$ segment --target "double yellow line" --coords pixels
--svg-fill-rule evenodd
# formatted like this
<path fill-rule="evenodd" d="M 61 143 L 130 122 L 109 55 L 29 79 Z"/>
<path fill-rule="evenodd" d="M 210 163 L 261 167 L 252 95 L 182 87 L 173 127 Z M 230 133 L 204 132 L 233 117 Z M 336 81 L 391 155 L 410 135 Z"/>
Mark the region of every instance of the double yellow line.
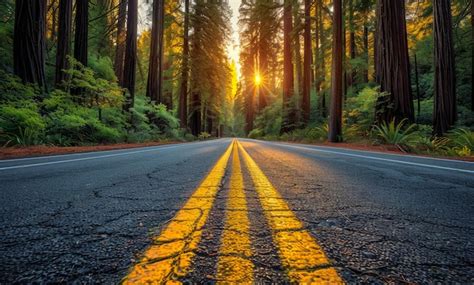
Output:
<path fill-rule="evenodd" d="M 232 153 L 232 172 L 230 180 L 230 188 L 226 205 L 225 227 L 222 234 L 217 269 L 217 283 L 253 284 L 254 265 L 252 261 L 252 249 L 247 202 L 239 153 L 242 157 L 249 172 L 268 224 L 271 229 L 273 242 L 278 250 L 279 256 L 290 282 L 295 283 L 309 283 L 342 284 L 342 280 L 322 249 L 293 212 L 259 167 L 238 141 L 234 140 L 191 197 L 164 229 L 145 253 L 139 263 L 133 266 L 129 274 L 124 278 L 123 283 L 130 284 L 142 284 L 146 283 L 161 284 L 179 283 L 180 279 L 187 276 L 192 269 L 192 261 L 201 238 L 203 227 L 206 223 L 217 193 L 221 187 L 227 165 Z"/>

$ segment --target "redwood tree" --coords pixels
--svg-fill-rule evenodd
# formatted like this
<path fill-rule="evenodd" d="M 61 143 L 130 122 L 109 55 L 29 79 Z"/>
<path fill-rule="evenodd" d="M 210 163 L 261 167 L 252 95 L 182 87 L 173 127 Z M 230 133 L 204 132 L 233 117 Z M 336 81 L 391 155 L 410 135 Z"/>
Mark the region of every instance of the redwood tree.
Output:
<path fill-rule="evenodd" d="M 398 122 L 406 118 L 412 123 L 414 120 L 414 111 L 410 79 L 410 71 L 408 50 L 404 0 L 378 0 L 376 11 L 377 24 L 376 31 L 376 64 L 376 81 L 380 86 L 382 92 L 387 92 L 389 96 L 384 96 L 380 97 L 377 103 L 377 118 L 378 122 L 388 122 L 394 119 Z"/>
<path fill-rule="evenodd" d="M 291 103 L 294 93 L 294 73 L 292 57 L 292 33 L 293 29 L 292 18 L 292 0 L 285 0 L 284 3 L 283 19 L 284 39 L 284 65 L 283 92 L 283 112 L 282 133 L 290 131 L 294 125 L 294 110 L 292 110 Z"/>
<path fill-rule="evenodd" d="M 343 29 L 342 6 L 342 0 L 333 0 L 333 35 L 332 58 L 332 73 L 331 96 L 331 104 L 329 126 L 329 142 L 337 142 L 341 141 L 342 133 L 342 108 L 343 86 Z"/>
<path fill-rule="evenodd" d="M 450 0 L 434 0 L 433 5 L 434 21 L 433 25 L 434 31 L 434 56 L 435 72 L 434 85 L 435 97 L 433 125 L 434 132 L 438 135 L 444 135 L 455 122 L 457 118 L 456 105 L 455 55 L 453 43 L 452 24 Z"/>
<path fill-rule="evenodd" d="M 74 58 L 78 61 L 85 66 L 87 66 L 88 56 L 88 34 L 89 15 L 88 17 L 89 4 L 87 0 L 80 1 L 76 1 L 75 5 L 76 5 L 75 31 L 74 50 Z"/>
<path fill-rule="evenodd" d="M 124 88 L 128 89 L 130 97 L 128 98 L 126 103 L 124 107 L 125 110 L 128 110 L 134 106 L 135 84 L 136 71 L 137 51 L 137 8 L 137 0 L 128 0 L 127 27 L 126 44 L 124 64 L 123 85 Z"/>
<path fill-rule="evenodd" d="M 116 47 L 114 65 L 114 70 L 117 77 L 119 83 L 122 84 L 123 78 L 124 53 L 125 47 L 124 49 L 125 43 L 125 28 L 127 8 L 127 0 L 118 0 L 120 1 L 119 5 L 119 9 L 117 21 Z"/>
<path fill-rule="evenodd" d="M 474 111 L 474 1 L 471 1 L 471 28 L 472 36 L 471 55 L 471 110 Z"/>
<path fill-rule="evenodd" d="M 69 68 L 68 60 L 67 57 L 70 53 L 71 46 L 72 18 L 73 0 L 60 0 L 59 5 L 59 18 L 58 35 L 58 39 L 56 59 L 56 63 L 55 84 L 58 86 L 62 81 L 66 80 L 67 74 L 63 71 Z"/>
<path fill-rule="evenodd" d="M 186 129 L 188 125 L 187 122 L 188 116 L 187 107 L 188 87 L 189 65 L 189 4 L 189 0 L 185 0 L 185 6 L 183 38 L 183 55 L 181 81 L 180 93 L 178 109 L 179 116 L 180 122 L 180 127 Z"/>
<path fill-rule="evenodd" d="M 162 84 L 163 80 L 162 75 L 163 64 L 162 62 L 163 44 L 163 40 L 164 8 L 164 0 L 153 0 L 153 10 L 151 38 L 151 44 L 149 60 L 149 69 L 147 87 L 147 96 L 154 102 L 158 103 L 162 103 Z"/>
<path fill-rule="evenodd" d="M 42 88 L 46 88 L 45 72 L 44 68 L 45 62 L 45 40 L 46 18 L 46 0 L 16 0 L 15 9 L 14 39 L 13 48 L 14 74 L 21 78 L 23 82 L 38 84 Z"/>
<path fill-rule="evenodd" d="M 312 57 L 312 53 L 311 30 L 311 17 L 310 13 L 311 7 L 311 0 L 305 0 L 305 11 L 304 34 L 304 57 L 303 80 L 303 93 L 302 100 L 303 122 L 306 126 L 310 120 L 310 103 L 311 81 L 311 77 L 312 69 L 311 71 Z"/>

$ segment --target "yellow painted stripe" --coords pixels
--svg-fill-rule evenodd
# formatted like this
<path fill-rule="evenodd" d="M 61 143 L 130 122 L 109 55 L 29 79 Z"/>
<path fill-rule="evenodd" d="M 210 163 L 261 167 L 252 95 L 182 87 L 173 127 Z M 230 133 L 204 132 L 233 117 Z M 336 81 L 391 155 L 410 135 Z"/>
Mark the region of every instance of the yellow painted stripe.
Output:
<path fill-rule="evenodd" d="M 235 141 L 234 141 L 220 158 L 207 176 L 186 203 L 169 223 L 159 236 L 155 237 L 153 243 L 145 252 L 143 257 L 138 264 L 133 267 L 130 272 L 123 280 L 123 284 L 145 284 L 149 283 L 156 284 L 173 283 L 180 278 L 184 277 L 191 271 L 192 260 L 195 255 L 195 251 L 201 239 L 202 229 L 206 222 L 211 208 L 224 176 L 226 167 Z"/>
<path fill-rule="evenodd" d="M 334 267 L 332 267 L 330 262 L 323 250 L 318 244 L 314 237 L 305 229 L 303 223 L 297 218 L 288 205 L 271 183 L 259 167 L 242 146 L 238 141 L 238 145 L 244 160 L 249 171 L 267 220 L 272 230 L 273 240 L 278 249 L 281 261 L 291 282 L 302 283 L 345 284 Z"/>
<path fill-rule="evenodd" d="M 218 284 L 227 284 L 231 283 L 236 284 L 253 284 L 253 270 L 254 266 L 250 258 L 252 253 L 249 233 L 250 225 L 248 215 L 246 197 L 244 189 L 244 180 L 242 174 L 237 145 L 234 145 L 232 164 L 232 173 L 230 181 L 230 186 L 229 195 L 227 200 L 225 224 L 222 236 L 217 269 L 217 276 Z"/>

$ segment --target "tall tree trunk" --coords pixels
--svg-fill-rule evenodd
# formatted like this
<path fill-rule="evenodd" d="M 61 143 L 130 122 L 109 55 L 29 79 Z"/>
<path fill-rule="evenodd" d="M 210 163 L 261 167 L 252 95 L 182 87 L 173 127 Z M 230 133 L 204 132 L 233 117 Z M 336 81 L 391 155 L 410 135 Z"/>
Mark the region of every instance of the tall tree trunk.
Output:
<path fill-rule="evenodd" d="M 318 0 L 318 5 L 319 9 L 318 14 L 319 22 L 318 27 L 319 25 L 319 31 L 320 37 L 319 35 L 320 43 L 319 55 L 320 63 L 319 61 L 320 73 L 318 83 L 319 94 L 320 100 L 320 113 L 323 118 L 327 117 L 326 96 L 325 92 L 321 92 L 322 89 L 321 86 L 326 80 L 325 75 L 326 75 L 325 52 L 326 42 L 326 38 L 324 34 L 324 22 L 322 9 L 323 7 L 323 0 Z"/>
<path fill-rule="evenodd" d="M 315 64 L 314 73 L 314 77 L 313 79 L 315 91 L 317 96 L 319 96 L 320 88 L 320 82 L 319 84 L 320 78 L 320 70 L 319 65 L 320 57 L 319 55 L 321 47 L 320 48 L 319 26 L 319 12 L 320 8 L 318 2 L 316 1 L 314 2 L 315 8 L 315 23 L 314 44 L 314 66 Z"/>
<path fill-rule="evenodd" d="M 294 95 L 294 74 L 292 58 L 292 39 L 291 35 L 293 30 L 292 17 L 292 0 L 285 0 L 284 3 L 283 23 L 284 29 L 284 62 L 283 95 L 283 120 L 281 132 L 284 133 L 289 131 L 294 128 L 294 118 L 295 120 L 294 110 L 291 105 L 292 100 Z"/>
<path fill-rule="evenodd" d="M 305 126 L 309 123 L 310 119 L 311 101 L 310 103 L 311 81 L 311 66 L 312 62 L 311 29 L 311 16 L 310 12 L 311 4 L 311 0 L 305 0 L 305 15 L 304 38 L 304 63 L 303 86 L 302 106 L 303 114 L 303 122 Z"/>
<path fill-rule="evenodd" d="M 333 18 L 333 26 L 332 69 L 331 99 L 331 105 L 329 127 L 329 142 L 340 142 L 342 137 L 342 108 L 343 86 L 343 29 L 342 6 L 342 0 L 334 0 L 333 3 L 334 7 Z"/>
<path fill-rule="evenodd" d="M 201 27 L 203 3 L 200 1 L 195 3 L 195 7 L 193 17 L 193 25 L 194 31 L 192 39 L 192 49 L 190 54 L 191 68 L 191 96 L 189 113 L 191 114 L 190 120 L 190 124 L 191 132 L 194 136 L 198 136 L 201 132 L 202 109 L 201 102 L 201 96 L 199 88 L 199 72 L 198 68 L 197 59 L 201 57 L 203 52 L 200 44 L 202 35 L 202 27 Z"/>
<path fill-rule="evenodd" d="M 126 43 L 125 55 L 124 64 L 123 87 L 129 90 L 129 97 L 126 102 L 123 108 L 127 111 L 134 106 L 135 93 L 136 73 L 137 51 L 137 25 L 138 9 L 137 0 L 128 0 L 127 26 Z"/>
<path fill-rule="evenodd" d="M 268 90 L 265 85 L 268 75 L 268 65 L 269 67 L 268 58 L 268 43 L 264 40 L 260 42 L 259 57 L 259 71 L 261 78 L 263 87 L 256 86 L 259 90 L 258 94 L 259 102 L 258 106 L 258 110 L 261 111 L 267 107 L 268 103 Z"/>
<path fill-rule="evenodd" d="M 117 23 L 116 47 L 114 65 L 114 70 L 117 77 L 118 81 L 122 86 L 123 82 L 123 67 L 124 63 L 125 41 L 125 28 L 127 8 L 127 0 L 118 0 L 120 1 L 119 5 L 119 9 Z"/>
<path fill-rule="evenodd" d="M 21 78 L 23 82 L 32 83 L 37 83 L 44 91 L 46 88 L 45 69 L 45 42 L 46 20 L 46 0 L 16 0 L 15 9 L 14 39 L 13 48 L 14 74 Z"/>
<path fill-rule="evenodd" d="M 201 97 L 199 91 L 194 88 L 193 89 L 193 90 L 191 98 L 191 114 L 192 114 L 190 123 L 191 127 L 191 131 L 194 136 L 198 136 L 201 132 Z"/>
<path fill-rule="evenodd" d="M 455 55 L 453 43 L 451 7 L 451 1 L 443 0 L 434 0 L 433 5 L 434 21 L 433 25 L 434 31 L 434 42 L 435 50 L 434 54 L 435 72 L 434 86 L 435 96 L 433 127 L 434 133 L 440 136 L 447 132 L 457 119 L 456 102 L 456 89 L 455 66 Z"/>
<path fill-rule="evenodd" d="M 472 0 L 471 1 L 471 27 L 472 35 L 471 54 L 471 109 L 474 113 L 474 1 Z"/>
<path fill-rule="evenodd" d="M 363 77 L 364 83 L 368 83 L 369 81 L 368 70 L 369 72 L 369 30 L 367 24 L 368 23 L 364 23 L 363 37 L 364 49 L 364 55 L 366 63 L 366 65 L 364 69 Z"/>
<path fill-rule="evenodd" d="M 163 30 L 164 0 L 154 0 L 153 5 L 153 13 L 151 37 L 151 43 L 149 61 L 149 69 L 147 85 L 147 90 L 146 95 L 150 98 L 152 102 L 158 103 L 162 103 L 162 88 L 163 79 L 162 74 L 163 64 L 162 60 L 163 42 Z"/>
<path fill-rule="evenodd" d="M 78 61 L 85 66 L 87 66 L 88 56 L 88 30 L 89 18 L 88 14 L 89 6 L 89 1 L 85 0 L 81 1 L 76 1 L 75 31 L 74 50 L 74 58 Z"/>
<path fill-rule="evenodd" d="M 69 68 L 69 63 L 67 57 L 70 53 L 71 46 L 72 18 L 73 0 L 60 0 L 59 5 L 59 16 L 58 39 L 56 59 L 56 64 L 55 83 L 58 87 L 63 81 L 67 79 L 67 74 L 63 71 Z"/>
<path fill-rule="evenodd" d="M 268 32 L 270 23 L 266 22 L 264 18 L 259 24 L 258 35 L 259 39 L 258 44 L 258 66 L 257 70 L 260 75 L 263 87 L 257 86 L 258 90 L 258 109 L 260 113 L 267 105 L 268 89 L 264 87 L 268 81 L 269 71 L 269 58 L 271 51 L 271 37 L 269 37 Z M 271 5 L 271 2 L 268 0 L 263 1 L 257 1 L 258 9 L 265 11 L 267 14 L 269 8 L 264 5 Z"/>
<path fill-rule="evenodd" d="M 349 8 L 349 47 L 350 59 L 353 60 L 356 58 L 357 54 L 356 42 L 355 37 L 354 17 L 354 13 L 353 0 L 349 0 L 349 4 L 348 2 Z M 351 68 L 350 80 L 349 81 L 351 86 L 356 83 L 356 80 L 357 74 L 355 70 L 352 66 L 352 64 L 350 64 Z"/>
<path fill-rule="evenodd" d="M 301 19 L 299 13 L 300 4 L 299 6 L 299 0 L 293 0 L 293 17 L 294 25 L 293 29 L 294 41 L 294 46 L 293 53 L 294 51 L 295 75 L 296 82 L 297 98 L 297 104 L 295 107 L 297 108 L 299 114 L 299 105 L 301 98 L 302 94 L 303 80 L 303 72 L 302 63 L 301 48 L 300 35 Z"/>
<path fill-rule="evenodd" d="M 179 103 L 178 110 L 180 122 L 180 128 L 186 129 L 188 125 L 187 122 L 188 117 L 187 110 L 188 85 L 189 65 L 189 20 L 190 16 L 189 7 L 189 0 L 185 0 L 184 28 L 183 33 L 183 55 L 181 81 Z"/>
<path fill-rule="evenodd" d="M 405 0 L 377 0 L 376 18 L 377 16 L 376 47 L 376 81 L 381 87 L 381 92 L 389 92 L 388 96 L 380 97 L 377 103 L 377 118 L 378 122 L 388 122 L 394 119 L 398 122 L 406 118 L 411 122 L 414 122 L 414 109 L 411 89 L 410 74 L 405 13 Z"/>
<path fill-rule="evenodd" d="M 245 104 L 246 112 L 246 122 L 245 131 L 247 135 L 253 130 L 254 124 L 253 126 L 254 118 L 254 99 L 256 95 L 256 88 L 247 88 Z"/>
<path fill-rule="evenodd" d="M 415 80 L 417 99 L 417 121 L 419 117 L 421 112 L 421 97 L 420 90 L 419 77 L 418 64 L 416 52 L 414 52 L 414 56 L 415 72 Z"/>
<path fill-rule="evenodd" d="M 162 84 L 163 88 L 162 95 L 163 98 L 161 103 L 165 105 L 169 111 L 173 109 L 173 84 L 170 82 L 165 88 L 165 82 L 173 81 L 172 74 L 170 74 L 171 70 L 170 70 L 173 65 L 174 60 L 172 55 L 169 54 L 165 57 L 167 58 L 163 60 L 163 75 Z"/>

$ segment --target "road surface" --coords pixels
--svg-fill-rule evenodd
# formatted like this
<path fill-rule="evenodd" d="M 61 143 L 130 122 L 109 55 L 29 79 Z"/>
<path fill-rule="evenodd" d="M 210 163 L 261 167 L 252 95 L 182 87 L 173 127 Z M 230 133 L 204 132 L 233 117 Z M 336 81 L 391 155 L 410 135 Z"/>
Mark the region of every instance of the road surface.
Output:
<path fill-rule="evenodd" d="M 107 283 L 142 283 L 146 281 L 237 282 L 267 282 L 290 283 L 304 282 L 349 283 L 474 283 L 474 163 L 425 158 L 321 147 L 249 140 L 220 139 L 211 141 L 143 148 L 0 161 L 0 283 L 41 283 L 48 282 Z"/>

